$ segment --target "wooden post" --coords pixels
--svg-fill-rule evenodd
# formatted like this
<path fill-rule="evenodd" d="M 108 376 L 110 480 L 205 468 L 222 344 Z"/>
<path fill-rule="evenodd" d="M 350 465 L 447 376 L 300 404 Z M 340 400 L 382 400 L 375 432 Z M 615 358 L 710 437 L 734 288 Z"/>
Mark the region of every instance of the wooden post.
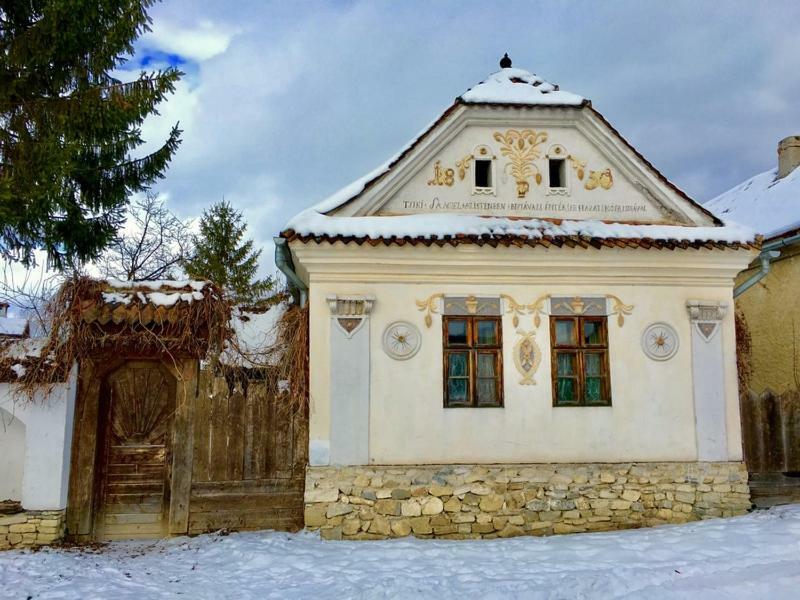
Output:
<path fill-rule="evenodd" d="M 173 433 L 171 479 L 171 490 L 169 516 L 169 534 L 186 534 L 188 530 L 193 458 L 194 435 L 193 430 L 196 398 L 198 389 L 199 363 L 198 359 L 184 359 L 178 362 L 175 413 L 173 425 Z"/>
<path fill-rule="evenodd" d="M 79 366 L 79 384 L 75 410 L 67 511 L 67 532 L 70 537 L 75 536 L 81 539 L 91 535 L 93 527 L 94 481 L 96 461 L 100 381 L 97 375 L 97 366 L 93 360 L 83 360 Z"/>

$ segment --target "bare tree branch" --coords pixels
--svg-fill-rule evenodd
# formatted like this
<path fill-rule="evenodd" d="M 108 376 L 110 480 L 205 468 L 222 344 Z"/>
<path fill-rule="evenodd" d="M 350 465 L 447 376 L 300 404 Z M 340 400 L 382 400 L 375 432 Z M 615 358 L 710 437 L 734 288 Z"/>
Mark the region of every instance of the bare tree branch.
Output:
<path fill-rule="evenodd" d="M 128 280 L 151 280 L 175 278 L 178 274 L 182 263 L 192 252 L 192 242 L 188 227 L 189 223 L 182 221 L 166 207 L 164 201 L 149 191 L 145 197 L 134 200 L 131 204 L 125 226 L 119 231 L 116 238 L 102 257 L 97 266 L 104 277 Z"/>
<path fill-rule="evenodd" d="M 49 330 L 49 324 L 46 318 L 46 304 L 57 292 L 59 288 L 70 275 L 69 273 L 49 270 L 43 265 L 31 268 L 24 268 L 20 264 L 3 261 L 2 276 L 0 283 L 0 301 L 6 302 L 19 311 L 29 319 L 33 335 L 45 335 Z"/>

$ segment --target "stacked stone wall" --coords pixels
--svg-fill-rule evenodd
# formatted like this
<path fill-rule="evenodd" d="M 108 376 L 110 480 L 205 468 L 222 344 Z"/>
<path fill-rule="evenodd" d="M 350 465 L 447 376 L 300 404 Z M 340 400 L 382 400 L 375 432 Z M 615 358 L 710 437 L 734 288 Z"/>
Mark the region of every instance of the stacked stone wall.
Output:
<path fill-rule="evenodd" d="M 65 511 L 60 509 L 55 511 L 26 511 L 11 515 L 0 515 L 0 550 L 49 545 L 57 543 L 64 539 L 65 529 Z"/>
<path fill-rule="evenodd" d="M 412 535 L 423 538 L 470 539 L 614 530 L 744 514 L 751 507 L 746 467 L 742 462 L 702 463 L 687 463 L 573 464 L 309 467 L 306 472 L 305 523 L 307 529 L 319 530 L 324 539 L 379 539 Z"/>

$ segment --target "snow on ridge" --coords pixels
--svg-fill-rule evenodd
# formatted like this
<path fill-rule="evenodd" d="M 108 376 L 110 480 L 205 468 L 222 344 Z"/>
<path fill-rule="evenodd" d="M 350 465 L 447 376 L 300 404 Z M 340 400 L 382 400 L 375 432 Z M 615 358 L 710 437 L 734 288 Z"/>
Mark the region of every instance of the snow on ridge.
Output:
<path fill-rule="evenodd" d="M 705 207 L 724 219 L 731 219 L 747 225 L 768 238 L 774 237 L 780 234 L 800 227 L 800 168 L 796 168 L 782 179 L 777 179 L 777 167 L 754 176 L 705 203 Z"/>
<path fill-rule="evenodd" d="M 203 290 L 212 283 L 208 281 L 184 280 L 132 280 L 128 281 L 111 278 L 107 280 L 107 284 L 113 289 L 121 291 L 107 292 L 102 292 L 102 298 L 105 303 L 128 305 L 135 299 L 142 304 L 150 303 L 156 306 L 172 307 L 179 301 L 190 303 L 196 301 L 204 300 Z M 191 291 L 186 291 L 188 287 Z"/>
<path fill-rule="evenodd" d="M 492 74 L 484 81 L 465 92 L 460 98 L 464 103 L 485 103 L 535 105 L 563 105 L 580 106 L 586 101 L 585 97 L 569 92 L 560 90 L 558 86 L 550 83 L 538 76 L 523 69 L 515 68 L 505 68 Z"/>
<path fill-rule="evenodd" d="M 332 217 L 316 213 L 312 208 L 294 218 L 287 226 L 300 235 L 321 235 L 379 239 L 408 237 L 413 238 L 436 239 L 448 236 L 516 236 L 532 238 L 574 236 L 615 239 L 651 239 L 689 241 L 709 241 L 733 243 L 748 243 L 754 241 L 755 233 L 749 228 L 730 221 L 724 226 L 699 227 L 693 226 L 649 225 L 614 223 L 590 220 L 573 221 L 565 220 L 558 223 L 541 219 L 490 217 L 471 215 L 437 214 L 397 216 L 351 217 Z"/>
<path fill-rule="evenodd" d="M 123 289 L 128 290 L 141 288 L 145 288 L 157 291 L 165 288 L 174 289 L 183 289 L 188 287 L 195 291 L 201 291 L 207 286 L 212 284 L 208 281 L 192 280 L 122 280 L 114 278 L 110 278 L 106 281 L 110 287 L 117 289 Z"/>

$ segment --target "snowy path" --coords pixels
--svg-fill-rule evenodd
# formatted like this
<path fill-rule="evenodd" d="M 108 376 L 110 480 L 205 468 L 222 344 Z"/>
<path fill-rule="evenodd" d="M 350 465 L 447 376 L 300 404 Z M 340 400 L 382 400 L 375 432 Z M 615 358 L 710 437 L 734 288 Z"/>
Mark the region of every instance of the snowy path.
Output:
<path fill-rule="evenodd" d="M 154 543 L 130 542 L 112 544 L 98 551 L 63 550 L 0 553 L 0 597 L 135 600 L 155 598 L 233 598 L 465 598 L 760 598 L 765 599 L 800 598 L 800 504 L 737 518 L 622 532 L 486 541 L 430 541 L 409 539 L 380 542 L 324 542 L 310 534 L 250 533 L 179 538 Z"/>

